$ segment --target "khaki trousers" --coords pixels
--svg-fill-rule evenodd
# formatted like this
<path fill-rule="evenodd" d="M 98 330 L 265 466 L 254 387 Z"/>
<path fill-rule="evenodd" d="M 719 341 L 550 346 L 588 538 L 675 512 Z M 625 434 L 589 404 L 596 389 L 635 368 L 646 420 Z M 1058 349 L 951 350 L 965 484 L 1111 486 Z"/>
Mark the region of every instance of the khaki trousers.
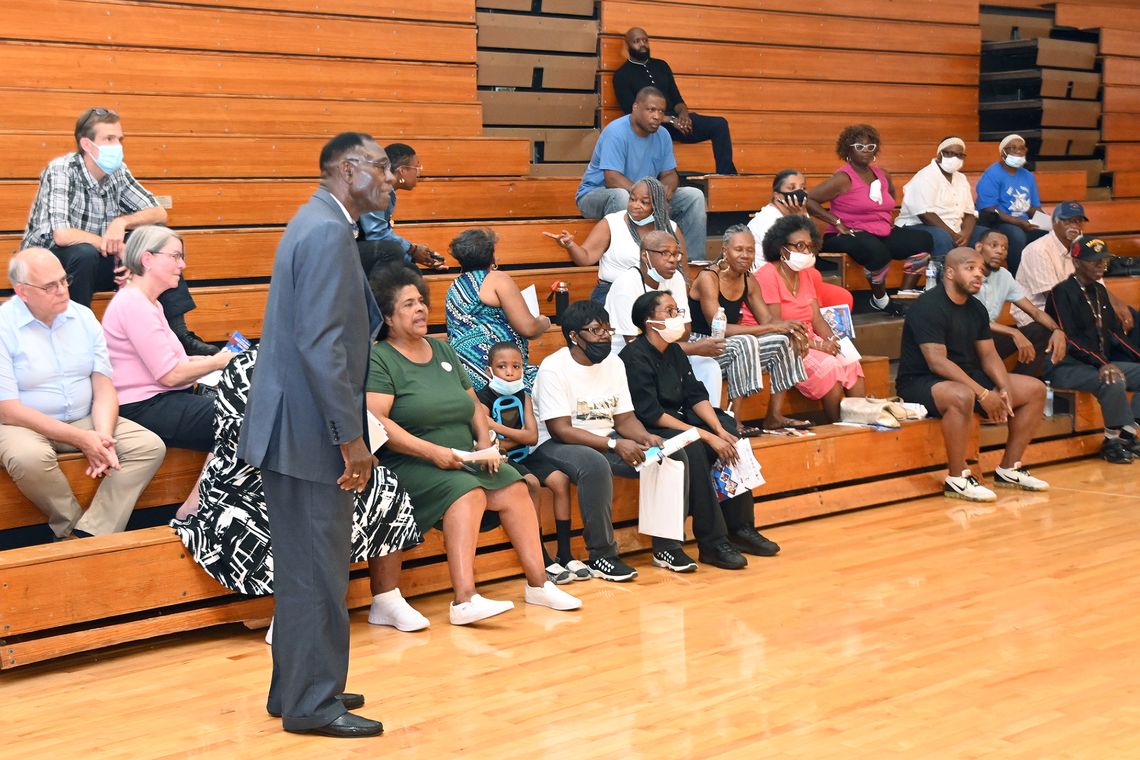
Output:
<path fill-rule="evenodd" d="M 115 447 L 122 469 L 111 472 L 102 479 L 89 508 L 84 512 L 71 490 L 69 483 L 58 465 L 57 454 L 77 452 L 74 447 L 45 437 L 30 429 L 17 426 L 0 425 L 0 462 L 23 494 L 48 517 L 49 524 L 56 537 L 63 538 L 78 530 L 94 535 L 119 532 L 124 529 L 139 497 L 163 461 L 166 449 L 157 435 L 131 421 L 119 418 L 114 431 Z M 68 423 L 84 430 L 93 430 L 92 420 L 90 416 Z"/>

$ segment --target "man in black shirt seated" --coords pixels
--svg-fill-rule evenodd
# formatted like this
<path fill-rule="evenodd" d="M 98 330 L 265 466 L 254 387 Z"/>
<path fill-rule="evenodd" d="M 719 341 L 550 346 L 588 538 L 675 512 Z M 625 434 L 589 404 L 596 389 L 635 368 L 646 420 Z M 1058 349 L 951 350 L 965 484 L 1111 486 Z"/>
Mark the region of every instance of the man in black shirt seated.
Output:
<path fill-rule="evenodd" d="M 663 125 L 676 143 L 697 143 L 712 140 L 717 175 L 736 175 L 737 171 L 732 158 L 732 145 L 728 122 L 723 117 L 707 116 L 692 112 L 687 107 L 677 87 L 672 70 L 666 60 L 650 58 L 649 39 L 645 30 L 635 27 L 626 32 L 625 38 L 629 60 L 615 71 L 613 81 L 615 93 L 624 113 L 630 114 L 638 92 L 649 85 L 664 92 L 666 100 L 666 119 Z"/>
<path fill-rule="evenodd" d="M 974 295 L 981 287 L 985 272 L 981 254 L 973 248 L 956 248 L 947 255 L 942 285 L 924 293 L 906 313 L 897 383 L 898 392 L 906 401 L 924 404 L 932 417 L 941 417 L 941 427 L 946 447 L 950 474 L 944 481 L 944 495 L 971 501 L 995 501 L 995 493 L 979 483 L 966 466 L 966 452 L 975 408 L 993 421 L 1008 424 L 1008 438 L 1002 461 L 995 473 L 994 484 L 1034 491 L 1046 490 L 1049 484 L 1029 474 L 1020 460 L 1042 417 L 1046 391 L 1042 381 L 1025 375 L 1009 375 L 993 344 L 987 309 Z"/>
<path fill-rule="evenodd" d="M 1130 403 L 1126 392 L 1140 390 L 1140 351 L 1128 341 L 1110 301 L 1108 291 L 1100 281 L 1104 275 L 1111 255 L 1104 241 L 1084 235 L 1070 249 L 1075 272 L 1055 286 L 1046 298 L 1046 312 L 1059 323 L 1067 336 L 1068 350 L 1063 360 L 1056 365 L 1046 363 L 1045 376 L 1055 387 L 1093 392 L 1097 395 L 1104 419 L 1105 436 L 1100 455 L 1111 463 L 1131 463 L 1140 453 L 1140 443 L 1137 439 L 1137 419 L 1140 415 L 1140 394 L 1134 395 Z"/>

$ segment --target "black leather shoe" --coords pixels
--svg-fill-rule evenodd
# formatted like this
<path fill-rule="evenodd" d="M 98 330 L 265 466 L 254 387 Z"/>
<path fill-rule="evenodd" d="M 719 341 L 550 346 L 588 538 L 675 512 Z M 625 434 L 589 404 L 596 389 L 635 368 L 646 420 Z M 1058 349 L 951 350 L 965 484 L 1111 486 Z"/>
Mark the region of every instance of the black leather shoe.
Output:
<path fill-rule="evenodd" d="M 710 549 L 699 547 L 699 558 L 700 562 L 724 569 L 733 570 L 742 569 L 748 565 L 747 559 L 727 541 Z"/>
<path fill-rule="evenodd" d="M 343 704 L 346 710 L 353 710 L 361 708 L 365 705 L 365 698 L 362 694 L 352 693 L 344 693 L 334 697 Z M 267 709 L 267 713 L 271 716 L 277 718 L 281 718 L 281 713 L 272 711 Z"/>
<path fill-rule="evenodd" d="M 1116 464 L 1131 464 L 1135 457 L 1119 438 L 1115 439 L 1109 439 L 1105 438 L 1100 451 L 1100 456 L 1108 462 Z"/>
<path fill-rule="evenodd" d="M 774 556 L 779 553 L 780 549 L 779 545 L 763 536 L 753 527 L 744 527 L 730 533 L 728 537 L 730 542 L 741 552 L 758 556 Z"/>
<path fill-rule="evenodd" d="M 192 331 L 188 330 L 181 333 L 175 333 L 188 355 L 195 356 L 212 356 L 218 353 L 220 349 L 216 346 L 204 341 Z"/>
<path fill-rule="evenodd" d="M 377 736 L 383 733 L 383 727 L 382 723 L 349 712 L 342 715 L 327 725 L 309 729 L 285 729 L 293 733 L 328 736 L 338 738 L 359 738 Z"/>

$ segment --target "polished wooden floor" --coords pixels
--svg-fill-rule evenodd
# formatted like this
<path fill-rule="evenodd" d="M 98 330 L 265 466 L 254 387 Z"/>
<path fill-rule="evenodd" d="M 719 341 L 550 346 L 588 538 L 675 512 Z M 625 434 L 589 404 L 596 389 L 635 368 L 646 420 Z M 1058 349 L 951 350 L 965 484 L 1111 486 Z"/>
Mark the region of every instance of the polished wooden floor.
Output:
<path fill-rule="evenodd" d="M 4 758 L 124 757 L 315 758 L 342 756 L 536 758 L 1140 758 L 1140 668 L 1131 659 L 1140 648 L 1140 468 L 1086 461 L 1040 469 L 1054 487 L 1046 496 L 1001 491 L 996 506 L 982 508 L 936 497 L 767 530 L 785 549 L 777 559 L 756 558 L 743 573 L 706 569 L 681 577 L 650 566 L 646 554 L 633 558 L 643 575 L 634 584 L 575 584 L 586 604 L 578 614 L 519 608 L 475 629 L 446 624 L 447 596 L 437 594 L 416 603 L 434 622 L 430 630 L 412 635 L 368 626 L 364 612 L 353 613 L 351 689 L 367 693 L 366 715 L 384 720 L 388 733 L 377 739 L 348 741 L 288 735 L 263 711 L 270 656 L 261 634 L 235 626 L 166 639 L 143 647 L 32 667 L 0 676 Z M 488 584 L 481 592 L 521 603 L 521 580 Z"/>

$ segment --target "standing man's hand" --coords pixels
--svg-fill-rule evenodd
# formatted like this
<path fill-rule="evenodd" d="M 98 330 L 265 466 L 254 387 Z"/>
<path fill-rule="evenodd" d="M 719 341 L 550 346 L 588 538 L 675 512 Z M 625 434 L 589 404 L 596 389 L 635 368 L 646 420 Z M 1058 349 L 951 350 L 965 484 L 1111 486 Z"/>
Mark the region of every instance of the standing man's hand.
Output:
<path fill-rule="evenodd" d="M 377 460 L 368 449 L 362 436 L 340 445 L 340 452 L 345 465 L 344 473 L 337 480 L 337 484 L 343 490 L 359 493 L 363 491 L 370 479 Z"/>

